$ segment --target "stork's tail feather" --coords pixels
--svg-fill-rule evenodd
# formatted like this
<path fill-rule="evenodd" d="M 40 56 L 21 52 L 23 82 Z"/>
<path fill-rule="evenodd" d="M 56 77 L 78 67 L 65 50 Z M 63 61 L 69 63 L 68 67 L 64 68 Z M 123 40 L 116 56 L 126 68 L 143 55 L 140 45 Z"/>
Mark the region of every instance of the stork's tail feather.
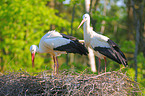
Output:
<path fill-rule="evenodd" d="M 118 47 L 104 48 L 106 47 L 95 47 L 94 50 L 97 51 L 107 57 L 113 60 L 114 61 L 115 61 L 120 64 L 122 64 L 126 67 L 128 65 L 127 60 L 124 54 L 123 55 L 123 51 L 122 53 Z"/>
<path fill-rule="evenodd" d="M 128 65 L 127 60 L 124 54 L 122 56 L 122 51 L 121 53 L 117 51 L 115 53 L 117 56 L 120 64 L 122 64 L 126 67 Z"/>
<path fill-rule="evenodd" d="M 107 39 L 109 40 L 107 41 L 111 47 L 111 49 L 113 52 L 114 53 L 115 53 L 118 59 L 117 61 L 120 61 L 118 63 L 122 64 L 126 67 L 128 65 L 127 60 L 125 56 L 121 50 L 120 50 L 118 45 L 113 41 L 111 39 Z"/>

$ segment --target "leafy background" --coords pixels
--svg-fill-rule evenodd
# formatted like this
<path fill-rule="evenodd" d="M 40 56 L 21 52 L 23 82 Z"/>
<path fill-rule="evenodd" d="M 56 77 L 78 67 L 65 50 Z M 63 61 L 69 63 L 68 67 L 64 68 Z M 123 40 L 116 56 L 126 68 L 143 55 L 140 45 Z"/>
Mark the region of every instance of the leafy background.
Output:
<path fill-rule="evenodd" d="M 21 69 L 25 70 L 31 73 L 36 72 L 40 72 L 46 70 L 52 70 L 53 66 L 53 62 L 49 54 L 36 54 L 35 61 L 35 68 L 32 68 L 31 55 L 29 49 L 32 44 L 38 45 L 41 38 L 45 33 L 51 30 L 56 30 L 56 31 L 70 35 L 71 34 L 79 39 L 83 39 L 83 28 L 77 29 L 77 28 L 82 19 L 82 17 L 85 12 L 85 5 L 84 0 L 70 0 L 69 4 L 64 4 L 64 0 L 1 0 L 0 5 L 0 72 L 13 71 L 17 71 Z M 91 9 L 91 22 L 93 27 L 96 32 L 100 33 L 101 27 L 105 25 L 105 29 L 102 34 L 109 37 L 119 45 L 121 49 L 125 54 L 128 60 L 129 67 L 123 70 L 133 81 L 135 77 L 134 55 L 135 47 L 135 30 L 133 26 L 133 18 L 131 23 L 130 19 L 129 10 L 128 3 L 131 1 L 129 0 L 122 2 L 124 0 L 108 0 L 106 8 L 106 15 L 103 15 L 104 9 L 104 0 L 99 1 L 91 0 L 93 1 Z M 65 54 L 58 57 L 60 65 L 59 71 L 65 69 L 80 72 L 88 68 L 90 73 L 90 67 L 88 63 L 88 56 L 81 56 L 76 54 L 72 54 L 66 55 Z M 137 58 L 138 66 L 137 71 L 138 69 L 138 76 L 137 80 L 141 85 L 141 87 L 145 87 L 145 61 L 144 57 L 143 52 L 139 50 Z M 107 71 L 118 70 L 120 69 L 120 65 L 108 59 L 107 58 L 108 62 L 107 67 Z M 104 68 L 104 62 L 102 59 L 102 63 L 101 67 L 103 71 Z M 72 14 L 74 11 L 74 15 L 73 26 L 72 25 Z M 104 20 L 106 23 L 104 24 L 100 23 Z M 145 31 L 143 31 L 142 35 L 145 36 Z M 143 20 L 145 16 L 143 12 Z M 145 12 L 144 8 L 142 11 Z"/>

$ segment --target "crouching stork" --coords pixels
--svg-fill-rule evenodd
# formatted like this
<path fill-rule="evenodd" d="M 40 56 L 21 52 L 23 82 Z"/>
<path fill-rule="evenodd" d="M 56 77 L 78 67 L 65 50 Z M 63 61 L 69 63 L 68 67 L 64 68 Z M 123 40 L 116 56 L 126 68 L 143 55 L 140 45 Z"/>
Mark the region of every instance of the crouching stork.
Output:
<path fill-rule="evenodd" d="M 59 65 L 58 63 L 57 56 L 62 55 L 60 54 L 73 53 L 77 53 L 81 55 L 87 55 L 88 53 L 88 51 L 83 44 L 79 43 L 79 40 L 78 42 L 77 38 L 71 36 L 65 35 L 65 34 L 54 31 L 50 31 L 44 35 L 41 39 L 39 45 L 39 49 L 36 45 L 32 45 L 30 48 L 32 59 L 32 67 L 34 67 L 34 60 L 36 51 L 38 53 L 48 53 L 52 55 L 53 56 L 54 64 L 54 70 L 55 74 L 57 72 L 58 74 L 58 69 Z"/>

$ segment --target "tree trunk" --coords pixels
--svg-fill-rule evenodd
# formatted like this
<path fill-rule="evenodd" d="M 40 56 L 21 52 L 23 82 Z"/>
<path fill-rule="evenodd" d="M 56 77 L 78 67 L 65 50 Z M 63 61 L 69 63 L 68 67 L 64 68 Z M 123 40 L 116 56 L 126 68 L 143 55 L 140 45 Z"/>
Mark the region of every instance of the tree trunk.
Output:
<path fill-rule="evenodd" d="M 72 14 L 71 27 L 71 34 L 70 34 L 72 37 L 73 33 L 73 24 L 75 12 L 75 5 L 77 4 L 74 4 L 73 7 Z"/>
<path fill-rule="evenodd" d="M 94 8 L 95 6 L 95 10 L 97 10 L 100 0 L 96 0 L 95 4 Z"/>
<path fill-rule="evenodd" d="M 91 14 L 92 2 L 94 0 L 91 0 L 90 3 L 89 14 Z"/>
<path fill-rule="evenodd" d="M 137 57 L 139 49 L 140 38 L 141 36 L 142 28 L 141 24 L 142 26 L 142 15 L 143 11 L 142 13 L 143 9 L 142 10 L 143 6 L 143 3 L 142 5 L 143 1 L 144 0 L 137 1 L 139 0 L 131 0 L 131 4 L 133 9 L 134 23 L 136 34 L 135 42 L 136 40 L 135 49 L 134 56 L 135 70 L 135 81 L 137 81 L 137 73 L 138 75 L 137 67 L 138 69 L 137 62 L 138 64 L 137 60 Z"/>
<path fill-rule="evenodd" d="M 135 70 L 135 81 L 137 81 L 137 72 L 138 74 L 137 69 L 137 58 L 138 52 L 139 38 L 140 38 L 139 29 L 140 23 L 139 25 L 139 20 L 137 20 L 136 33 L 136 40 L 135 49 L 134 56 Z"/>
<path fill-rule="evenodd" d="M 128 13 L 127 20 L 128 33 L 127 36 L 128 40 L 134 40 L 135 36 L 133 35 L 136 35 L 132 32 L 134 32 L 134 22 L 133 24 L 134 20 L 133 13 L 133 9 L 131 5 L 131 0 L 128 0 L 127 5 L 127 15 Z"/>
<path fill-rule="evenodd" d="M 96 66 L 95 61 L 95 57 L 92 49 L 88 47 L 89 54 L 88 55 L 89 61 L 91 68 L 92 72 L 96 72 Z M 86 12 L 89 13 L 91 12 L 89 12 L 90 8 L 89 10 L 90 6 L 90 0 L 85 0 Z M 92 0 L 91 0 L 91 2 L 92 4 Z"/>
<path fill-rule="evenodd" d="M 77 4 L 74 3 L 72 11 L 72 15 L 71 26 L 71 32 L 70 34 L 72 37 L 73 33 L 73 25 L 75 13 L 75 5 Z M 74 56 L 76 55 L 72 54 L 68 54 L 70 55 L 70 61 L 71 65 L 73 61 L 74 63 Z M 68 66 L 68 60 L 67 61 L 66 63 Z M 68 59 L 68 56 L 67 58 L 65 59 Z M 68 35 L 69 35 L 69 34 L 68 33 Z"/>
<path fill-rule="evenodd" d="M 86 12 L 89 13 L 90 4 L 90 0 L 85 0 L 85 4 Z"/>
<path fill-rule="evenodd" d="M 92 49 L 88 47 L 89 54 L 88 54 L 90 66 L 91 66 L 91 70 L 92 72 L 96 72 L 96 71 L 95 58 L 94 53 Z"/>
<path fill-rule="evenodd" d="M 106 22 L 104 19 L 101 24 L 102 24 L 101 29 L 101 33 L 103 34 L 105 30 L 105 26 L 104 25 Z M 107 2 L 108 1 L 104 0 L 104 5 L 103 16 L 106 16 L 106 8 Z"/>

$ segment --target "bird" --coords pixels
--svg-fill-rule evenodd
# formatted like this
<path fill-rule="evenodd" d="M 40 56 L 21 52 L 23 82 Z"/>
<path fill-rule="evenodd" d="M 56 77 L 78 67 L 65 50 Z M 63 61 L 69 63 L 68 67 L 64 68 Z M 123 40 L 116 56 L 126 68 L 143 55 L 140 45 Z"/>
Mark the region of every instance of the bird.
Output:
<path fill-rule="evenodd" d="M 119 47 L 116 43 L 106 36 L 105 36 L 101 34 L 97 33 L 94 31 L 93 30 L 90 25 L 90 18 L 89 13 L 88 15 L 87 13 L 83 15 L 83 19 L 78 27 L 79 29 L 80 27 L 83 23 L 84 38 L 85 44 L 86 46 L 91 48 L 94 52 L 94 54 L 99 58 L 98 74 L 99 72 L 101 60 L 100 59 L 104 59 L 105 61 L 105 73 L 106 71 L 106 64 L 107 62 L 106 57 L 107 57 L 116 62 L 120 64 L 123 64 L 125 67 L 128 66 L 127 60 L 124 54 L 119 48 Z"/>
<path fill-rule="evenodd" d="M 39 44 L 39 48 L 38 49 L 37 45 L 32 45 L 31 44 L 30 49 L 32 60 L 32 67 L 34 67 L 34 63 L 35 55 L 36 51 L 38 53 L 48 53 L 52 55 L 53 56 L 54 64 L 54 72 L 56 75 L 56 70 L 58 75 L 58 68 L 59 66 L 57 56 L 60 56 L 62 54 L 73 53 L 77 53 L 81 55 L 87 55 L 88 53 L 88 51 L 84 45 L 85 44 L 80 43 L 78 39 L 75 37 L 63 34 L 64 33 L 60 33 L 54 30 L 50 31 L 48 31 L 41 39 Z"/>

